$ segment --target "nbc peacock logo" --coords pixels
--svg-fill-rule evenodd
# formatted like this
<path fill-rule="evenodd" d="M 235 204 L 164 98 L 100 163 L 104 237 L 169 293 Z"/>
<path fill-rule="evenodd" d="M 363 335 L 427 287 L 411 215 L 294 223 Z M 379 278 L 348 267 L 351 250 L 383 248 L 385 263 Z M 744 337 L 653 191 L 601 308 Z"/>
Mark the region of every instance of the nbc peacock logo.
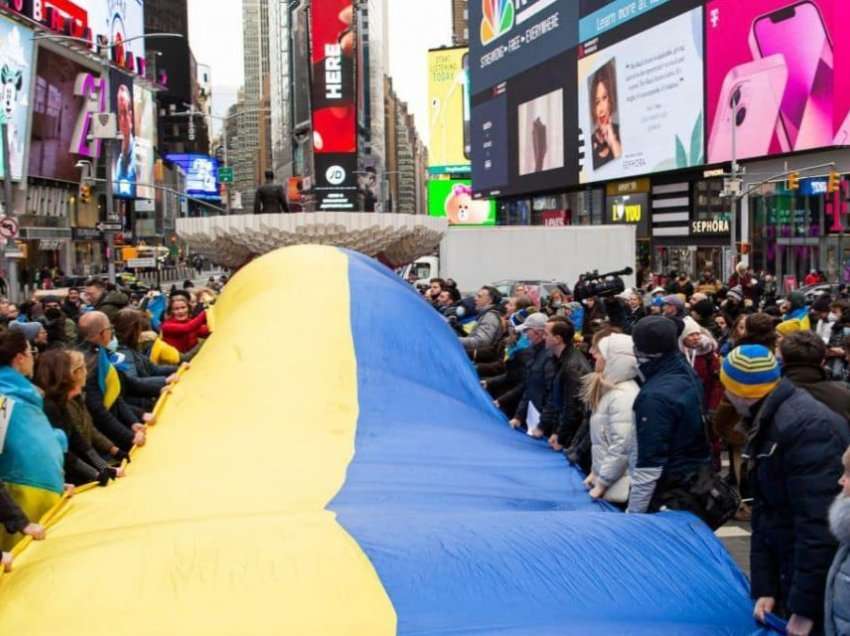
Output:
<path fill-rule="evenodd" d="M 483 17 L 481 27 L 481 42 L 482 46 L 487 46 L 501 36 L 508 32 L 514 26 L 515 12 L 514 0 L 482 0 L 483 8 Z"/>

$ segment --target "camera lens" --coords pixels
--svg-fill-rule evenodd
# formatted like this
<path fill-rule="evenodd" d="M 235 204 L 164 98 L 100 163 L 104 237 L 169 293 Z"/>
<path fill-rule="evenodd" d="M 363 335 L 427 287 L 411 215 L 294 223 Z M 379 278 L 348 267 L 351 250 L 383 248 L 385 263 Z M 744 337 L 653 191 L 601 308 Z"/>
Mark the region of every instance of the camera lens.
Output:
<path fill-rule="evenodd" d="M 747 109 L 744 107 L 740 107 L 736 113 L 736 124 L 738 127 L 742 126 L 746 118 L 747 114 Z"/>

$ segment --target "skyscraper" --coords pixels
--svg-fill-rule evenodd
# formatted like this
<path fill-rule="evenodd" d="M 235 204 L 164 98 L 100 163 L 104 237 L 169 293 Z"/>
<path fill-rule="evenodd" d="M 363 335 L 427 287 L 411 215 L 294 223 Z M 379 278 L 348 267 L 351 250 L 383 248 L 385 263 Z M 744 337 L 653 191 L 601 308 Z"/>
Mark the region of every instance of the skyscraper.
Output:
<path fill-rule="evenodd" d="M 469 44 L 468 4 L 468 0 L 452 0 L 452 14 L 453 36 L 453 44 L 456 46 L 463 46 Z"/>
<path fill-rule="evenodd" d="M 271 0 L 243 0 L 243 23 L 244 109 L 239 126 L 241 143 L 234 161 L 234 189 L 242 194 L 242 199 L 246 209 L 253 209 L 254 191 L 261 181 L 265 171 L 272 168 L 270 98 L 270 78 L 269 5 Z"/>
<path fill-rule="evenodd" d="M 293 174 L 292 159 L 292 137 L 291 86 L 290 68 L 291 62 L 291 18 L 288 0 L 269 0 L 269 81 L 272 165 L 278 180 L 282 181 Z"/>

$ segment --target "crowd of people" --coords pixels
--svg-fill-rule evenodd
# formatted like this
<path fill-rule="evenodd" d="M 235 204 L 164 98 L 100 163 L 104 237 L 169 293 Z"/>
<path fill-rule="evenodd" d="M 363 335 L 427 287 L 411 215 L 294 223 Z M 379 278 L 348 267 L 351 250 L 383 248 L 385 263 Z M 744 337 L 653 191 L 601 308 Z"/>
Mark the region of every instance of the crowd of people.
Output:
<path fill-rule="evenodd" d="M 539 290 L 517 283 L 510 298 L 503 298 L 495 288 L 484 287 L 472 298 L 462 298 L 454 282 L 435 278 L 423 295 L 457 332 L 486 389 L 513 429 L 542 440 L 584 471 L 589 495 L 633 514 L 677 510 L 692 512 L 715 530 L 733 518 L 752 524 L 751 571 L 755 617 L 764 623 L 771 615 L 787 618 L 787 634 L 850 635 L 850 385 L 850 290 L 842 288 L 809 299 L 798 291 L 779 298 L 773 278 L 756 276 L 742 263 L 725 285 L 708 269 L 695 284 L 687 274 L 673 274 L 665 286 L 646 285 L 614 295 L 576 299 L 564 284 L 541 299 Z"/>
<path fill-rule="evenodd" d="M 72 288 L 62 295 L 35 296 L 18 306 L 0 297 L 0 548 L 3 570 L 12 568 L 12 548 L 25 537 L 44 541 L 47 532 L 38 521 L 76 486 L 95 484 L 105 488 L 114 480 L 123 478 L 131 449 L 145 445 L 148 427 L 155 421 L 152 412 L 159 397 L 179 381 L 179 367 L 188 365 L 209 334 L 206 311 L 227 279 L 209 279 L 208 287 L 196 289 L 190 281 L 166 294 L 158 292 L 139 294 L 119 289 L 98 278 L 90 279 L 83 288 Z"/>

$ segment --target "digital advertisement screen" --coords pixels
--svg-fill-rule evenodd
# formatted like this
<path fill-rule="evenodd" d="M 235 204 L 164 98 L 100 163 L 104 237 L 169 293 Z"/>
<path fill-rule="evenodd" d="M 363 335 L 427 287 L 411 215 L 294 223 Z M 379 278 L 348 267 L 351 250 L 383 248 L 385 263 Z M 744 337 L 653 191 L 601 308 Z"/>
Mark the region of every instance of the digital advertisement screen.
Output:
<path fill-rule="evenodd" d="M 585 42 L 602 34 L 617 28 L 628 22 L 674 0 L 580 0 L 579 42 Z M 703 0 L 692 1 L 694 0 L 676 0 L 676 4 L 681 5 L 691 1 L 694 7 L 699 6 Z"/>
<path fill-rule="evenodd" d="M 105 79 L 76 63 L 45 49 L 40 49 L 38 57 L 33 105 L 31 139 L 28 173 L 30 177 L 41 177 L 79 183 L 81 175 L 76 163 L 82 159 L 92 160 L 101 156 L 101 141 L 89 141 L 88 137 L 92 130 L 92 119 L 95 114 L 107 111 L 109 103 Z"/>
<path fill-rule="evenodd" d="M 24 177 L 25 150 L 28 133 L 29 98 L 33 79 L 33 31 L 22 27 L 5 18 L 0 17 L 0 80 L 2 84 L 2 116 L 7 123 L 9 152 L 9 161 L 12 180 L 19 181 Z M 0 145 L 0 179 L 5 179 L 5 163 L 2 145 Z"/>
<path fill-rule="evenodd" d="M 96 39 L 99 35 L 109 43 L 119 44 L 112 51 L 111 58 L 117 65 L 140 74 L 137 61 L 145 59 L 145 39 L 138 37 L 145 34 L 144 21 L 144 0 L 75 0 L 78 4 L 88 11 L 88 22 Z"/>
<path fill-rule="evenodd" d="M 697 8 L 618 42 L 609 44 L 604 36 L 582 44 L 578 66 L 578 125 L 583 143 L 583 163 L 580 170 L 580 183 L 586 183 L 698 166 L 704 162 L 703 69 L 703 9 Z M 641 19 L 632 20 L 632 28 L 640 26 Z"/>
<path fill-rule="evenodd" d="M 138 165 L 134 107 L 134 82 L 132 76 L 113 69 L 110 74 L 111 111 L 116 114 L 119 141 L 113 146 L 112 155 L 112 174 L 114 195 L 119 198 L 132 199 L 136 198 L 137 169 Z"/>
<path fill-rule="evenodd" d="M 563 188 L 576 184 L 579 167 L 577 117 L 575 98 L 576 72 L 576 55 L 574 50 L 562 54 L 510 80 L 496 89 L 473 97 L 471 134 L 472 152 L 472 180 L 477 198 L 515 195 Z"/>
<path fill-rule="evenodd" d="M 216 159 L 207 155 L 195 154 L 168 154 L 167 160 L 178 165 L 186 175 L 185 194 L 196 199 L 215 201 L 220 200 L 220 195 L 218 177 L 218 163 Z"/>
<path fill-rule="evenodd" d="M 434 50 L 428 52 L 430 141 L 428 150 L 429 172 L 436 174 L 469 172 L 470 168 L 469 158 L 471 153 L 468 66 L 469 57 L 467 48 L 456 48 L 452 49 Z"/>
<path fill-rule="evenodd" d="M 312 5 L 311 16 L 313 85 L 312 89 L 313 145 L 315 156 L 316 190 L 319 195 L 319 210 L 353 210 L 356 190 L 356 163 L 357 143 L 354 52 L 356 43 L 353 22 L 354 14 L 352 0 L 324 0 Z"/>
<path fill-rule="evenodd" d="M 69 35 L 90 40 L 93 50 L 97 51 L 100 46 L 111 46 L 105 53 L 113 63 L 129 72 L 144 75 L 145 59 L 145 39 L 138 37 L 144 35 L 144 0 L 43 0 L 13 1 L 5 0 L 2 4 L 6 9 L 38 23 L 43 27 L 62 35 Z"/>
<path fill-rule="evenodd" d="M 850 143 L 850 84 L 846 78 L 850 55 L 847 44 L 841 41 L 840 29 L 845 28 L 850 14 L 848 3 L 829 0 L 747 0 L 714 0 L 706 6 L 708 130 L 708 163 L 731 161 L 734 139 L 736 158 L 741 159 Z"/>
<path fill-rule="evenodd" d="M 468 0 L 469 15 L 470 63 L 472 93 L 476 94 L 529 70 L 539 64 L 575 47 L 578 42 L 578 4 L 576 0 Z"/>
<path fill-rule="evenodd" d="M 155 199 L 155 189 L 151 186 L 154 182 L 155 150 L 157 143 L 157 132 L 156 99 L 154 93 L 137 83 L 134 87 L 135 143 L 137 187 L 136 188 L 137 197 L 141 199 Z"/>
<path fill-rule="evenodd" d="M 449 225 L 472 226 L 492 226 L 496 224 L 496 201 L 488 199 L 478 200 L 472 198 L 471 180 L 429 180 L 428 185 L 429 213 L 431 217 L 448 218 Z"/>

